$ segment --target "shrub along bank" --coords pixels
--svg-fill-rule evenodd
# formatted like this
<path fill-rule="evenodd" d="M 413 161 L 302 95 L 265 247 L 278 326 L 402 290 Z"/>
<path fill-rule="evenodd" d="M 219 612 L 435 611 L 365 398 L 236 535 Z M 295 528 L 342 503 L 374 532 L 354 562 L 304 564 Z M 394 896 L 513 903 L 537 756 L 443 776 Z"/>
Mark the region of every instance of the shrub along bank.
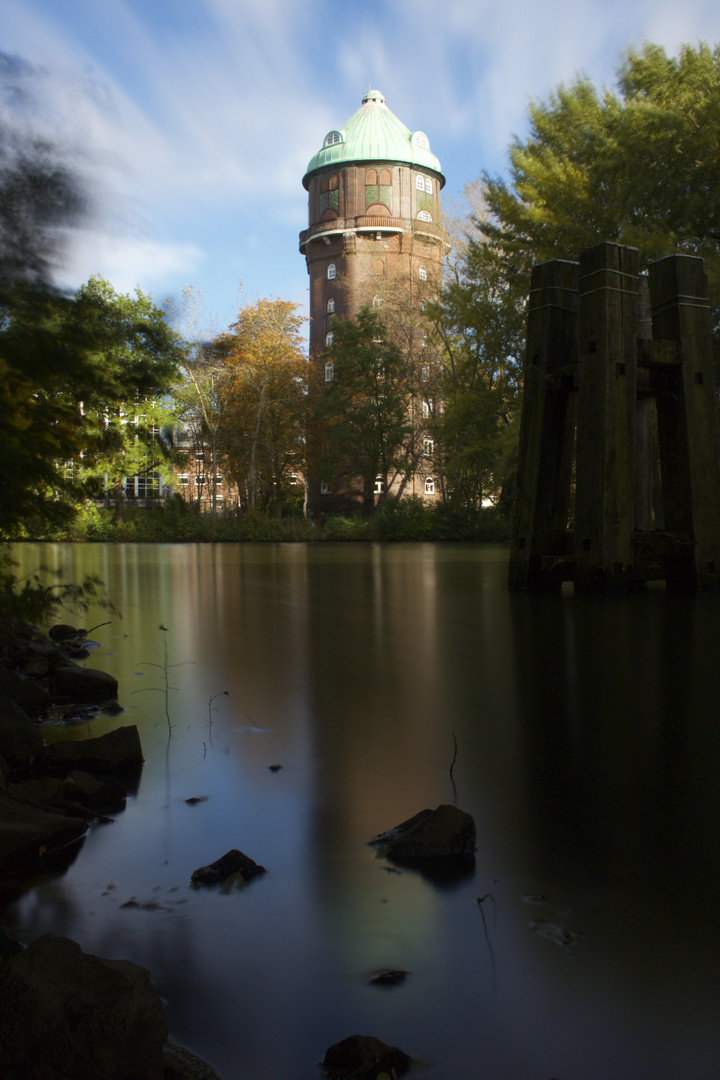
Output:
<path fill-rule="evenodd" d="M 127 509 L 122 521 L 117 521 L 112 510 L 93 507 L 84 510 L 70 526 L 62 529 L 28 530 L 7 539 L 20 540 L 131 542 L 293 542 L 356 541 L 394 542 L 407 541 L 464 541 L 505 542 L 510 539 L 507 518 L 494 508 L 486 508 L 478 511 L 446 504 L 427 507 L 418 498 L 383 504 L 373 518 L 335 516 L 326 518 L 321 515 L 312 520 L 292 516 L 280 519 L 258 511 L 246 511 L 238 515 L 219 516 L 215 522 L 207 515 L 199 515 L 170 507 L 166 509 Z"/>

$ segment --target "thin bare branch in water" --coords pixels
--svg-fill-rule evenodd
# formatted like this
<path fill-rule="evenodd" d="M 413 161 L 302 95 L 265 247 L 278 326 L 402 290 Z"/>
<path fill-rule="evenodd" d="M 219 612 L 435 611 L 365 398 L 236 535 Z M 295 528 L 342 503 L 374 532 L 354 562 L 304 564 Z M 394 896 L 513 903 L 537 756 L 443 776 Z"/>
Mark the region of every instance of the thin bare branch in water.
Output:
<path fill-rule="evenodd" d="M 483 906 L 484 901 L 491 900 L 496 913 L 494 896 L 490 893 L 487 893 L 482 896 L 475 899 L 479 907 L 482 918 L 485 938 L 490 957 L 493 993 L 497 992 L 497 984 L 496 961 L 493 947 L 489 937 L 487 923 Z"/>
<path fill-rule="evenodd" d="M 457 804 L 457 790 L 453 773 L 457 758 L 458 750 L 457 740 L 455 734 L 452 732 L 452 736 L 454 747 L 454 752 L 452 761 L 450 766 L 449 773 L 451 780 L 453 791 L 453 800 L 454 804 Z"/>

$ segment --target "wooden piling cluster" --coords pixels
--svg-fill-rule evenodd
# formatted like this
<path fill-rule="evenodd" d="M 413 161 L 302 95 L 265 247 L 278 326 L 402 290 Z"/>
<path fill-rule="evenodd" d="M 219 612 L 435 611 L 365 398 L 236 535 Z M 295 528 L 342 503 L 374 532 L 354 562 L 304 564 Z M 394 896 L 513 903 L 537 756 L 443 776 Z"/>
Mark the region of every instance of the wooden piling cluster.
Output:
<path fill-rule="evenodd" d="M 676 254 L 650 265 L 648 275 L 638 273 L 638 250 L 606 242 L 582 253 L 578 262 L 554 260 L 533 267 L 529 305 L 516 503 L 509 572 L 510 588 L 557 588 L 566 579 L 574 582 L 576 591 L 626 590 L 653 579 L 665 579 L 669 588 L 720 587 L 720 471 L 711 355 L 710 312 L 703 259 Z"/>

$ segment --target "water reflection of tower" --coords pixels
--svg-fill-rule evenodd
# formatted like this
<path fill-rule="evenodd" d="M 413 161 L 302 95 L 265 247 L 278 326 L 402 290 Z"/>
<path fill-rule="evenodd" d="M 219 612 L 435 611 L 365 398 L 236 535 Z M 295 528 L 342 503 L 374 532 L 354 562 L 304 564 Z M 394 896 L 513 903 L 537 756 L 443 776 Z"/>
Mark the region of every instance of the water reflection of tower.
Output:
<path fill-rule="evenodd" d="M 310 356 L 317 366 L 318 383 L 333 377 L 320 358 L 323 348 L 332 341 L 332 317 L 350 317 L 364 305 L 379 305 L 389 289 L 404 287 L 416 307 L 437 295 L 448 241 L 441 223 L 440 192 L 446 181 L 424 131 L 411 131 L 390 111 L 381 92 L 371 89 L 363 97 L 361 106 L 343 127 L 327 132 L 320 150 L 311 159 L 302 183 L 308 192 L 308 228 L 300 234 L 300 251 L 305 255 L 310 281 Z M 429 384 L 434 380 L 430 348 L 418 361 L 418 387 L 413 410 L 417 412 L 417 431 L 433 409 Z M 309 508 L 321 511 L 332 509 L 332 497 L 323 500 L 319 481 L 309 478 Z M 416 494 L 434 496 L 434 484 L 423 482 Z"/>

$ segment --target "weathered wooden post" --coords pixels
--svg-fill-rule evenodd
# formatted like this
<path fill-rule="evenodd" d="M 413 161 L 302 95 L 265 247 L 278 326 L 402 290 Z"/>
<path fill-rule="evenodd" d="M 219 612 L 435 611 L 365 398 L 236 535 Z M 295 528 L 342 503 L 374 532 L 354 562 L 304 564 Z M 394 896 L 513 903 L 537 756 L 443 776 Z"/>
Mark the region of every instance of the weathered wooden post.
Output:
<path fill-rule="evenodd" d="M 638 316 L 638 250 L 605 242 L 580 254 L 579 298 L 580 375 L 577 423 L 575 530 L 576 590 L 624 588 L 628 586 L 632 560 L 632 536 L 634 525 L 634 448 L 637 372 L 636 343 Z"/>
<path fill-rule="evenodd" d="M 577 363 L 577 309 L 578 263 L 555 260 L 535 266 L 532 272 L 525 360 L 518 477 L 509 570 L 509 587 L 546 587 L 561 582 L 549 580 L 543 572 L 543 561 L 566 554 L 573 451 L 574 407 L 573 379 Z"/>
<path fill-rule="evenodd" d="M 676 343 L 676 356 L 664 364 L 656 377 L 656 394 L 665 528 L 671 533 L 690 537 L 694 544 L 681 557 L 667 559 L 667 582 L 669 587 L 686 588 L 720 585 L 720 474 L 713 381 L 709 299 L 703 259 L 675 254 L 652 264 L 649 271 L 652 308 L 653 334 L 656 339 Z"/>

